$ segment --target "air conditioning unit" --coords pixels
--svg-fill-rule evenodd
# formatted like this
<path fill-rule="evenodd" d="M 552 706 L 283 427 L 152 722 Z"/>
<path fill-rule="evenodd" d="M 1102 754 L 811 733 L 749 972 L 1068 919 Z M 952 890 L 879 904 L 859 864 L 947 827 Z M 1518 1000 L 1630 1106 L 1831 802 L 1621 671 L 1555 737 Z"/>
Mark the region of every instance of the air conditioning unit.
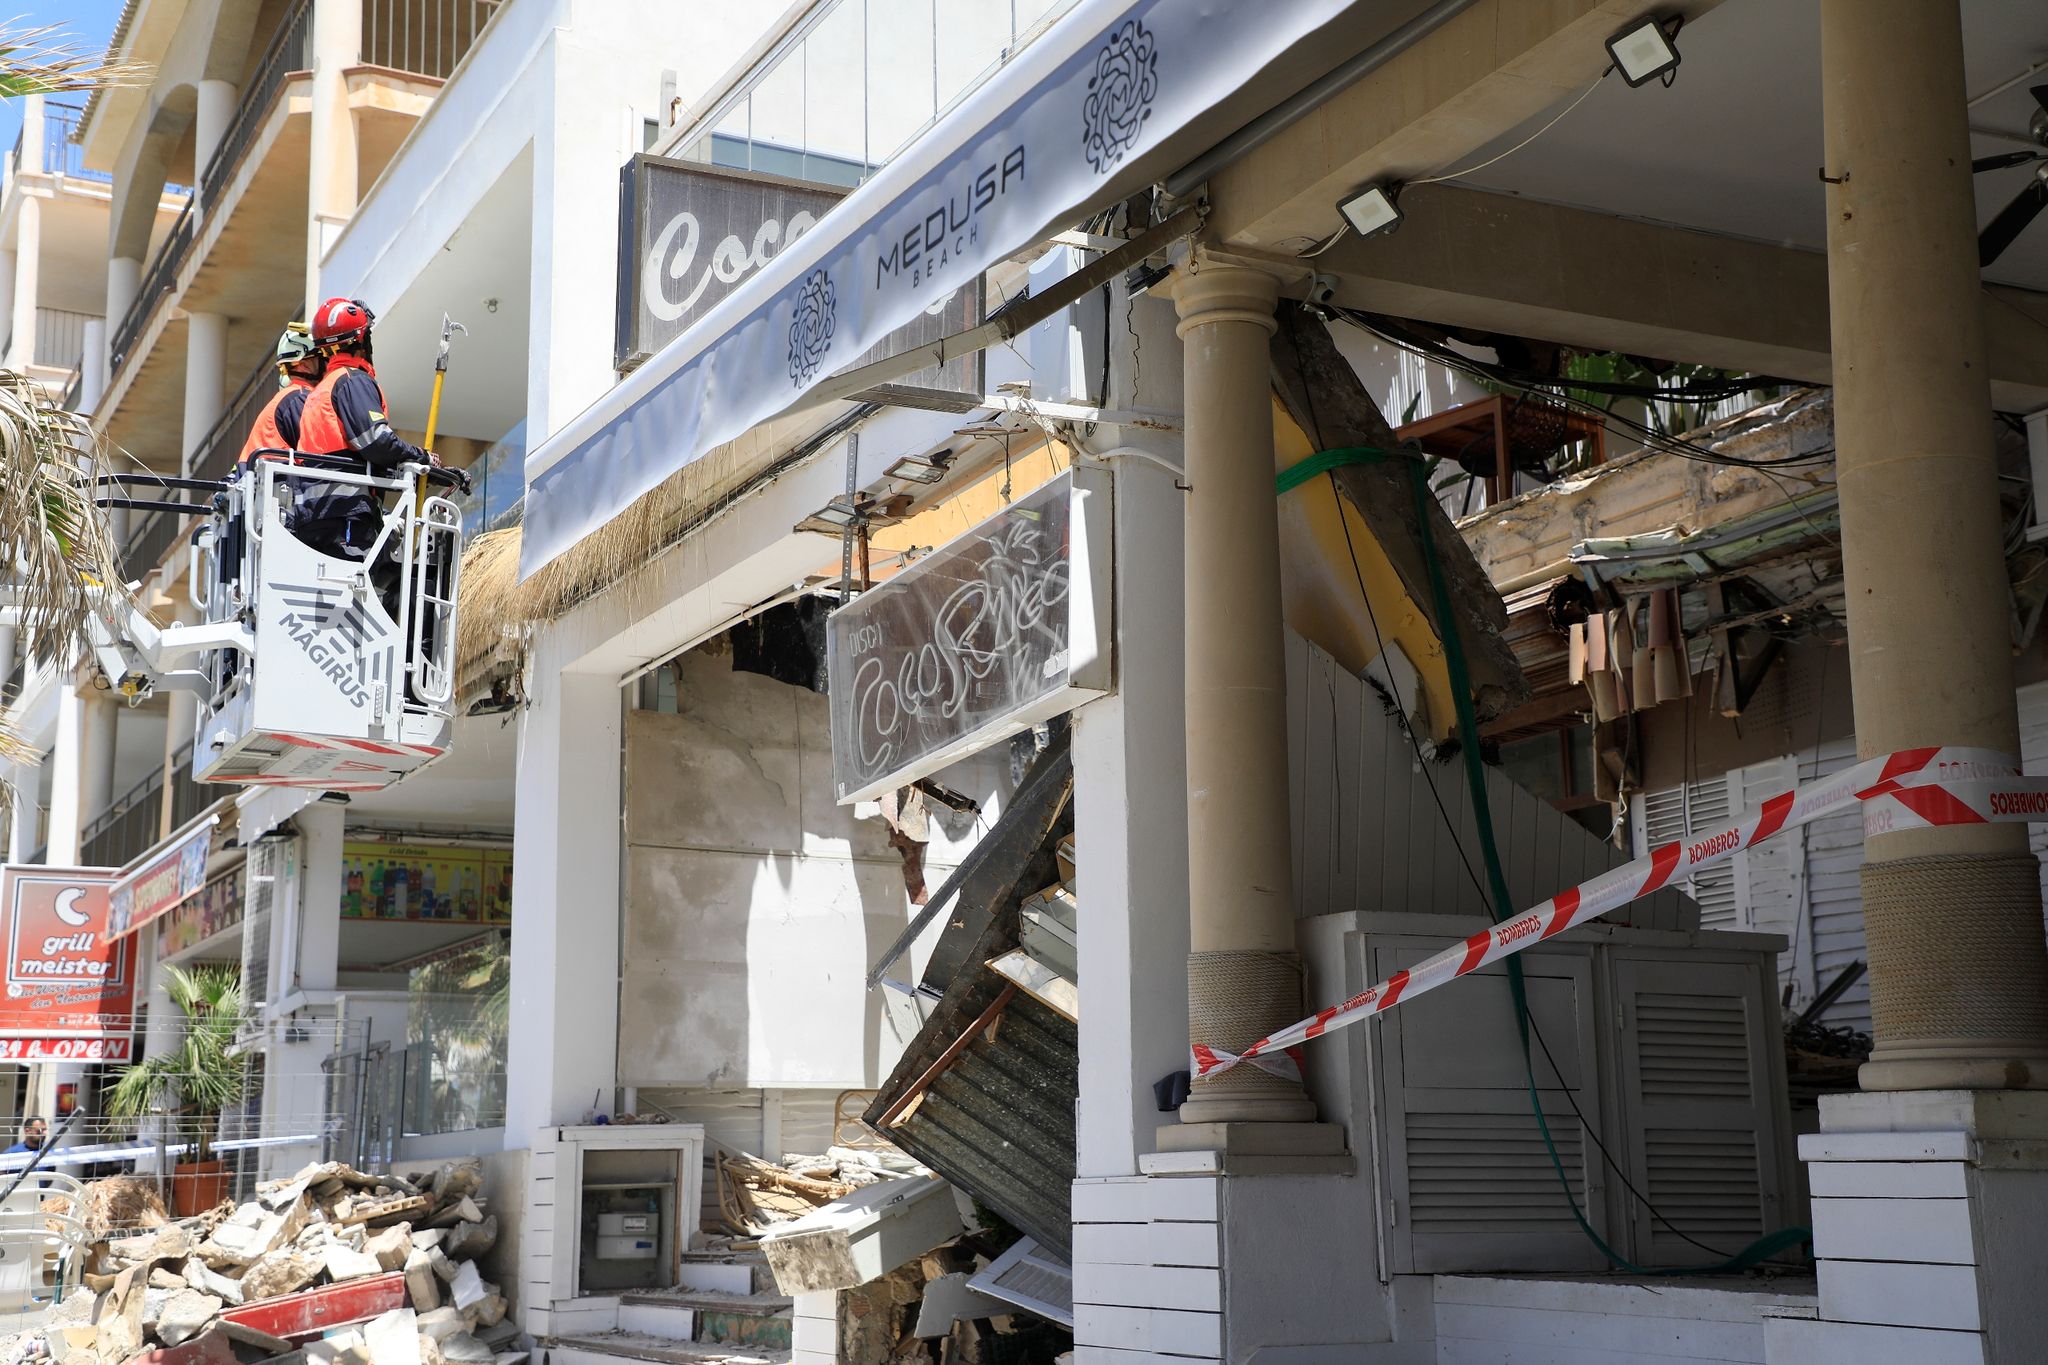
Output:
<path fill-rule="evenodd" d="M 1391 1273 L 1603 1270 L 1607 1262 L 1578 1227 L 1557 1175 L 1560 1164 L 1579 1208 L 1610 1246 L 1640 1266 L 1686 1266 L 1714 1262 L 1798 1218 L 1774 959 L 1783 941 L 1774 935 L 1653 929 L 1594 923 L 1520 954 L 1533 1030 L 1529 1052 L 1551 1140 L 1547 1146 L 1533 1114 L 1513 999 L 1503 963 L 1411 1000 L 1350 1032 L 1345 1048 L 1308 1051 L 1317 1092 L 1347 1109 L 1359 1167 L 1381 1171 L 1379 1195 Z M 1462 940 L 1474 927 L 1466 917 L 1370 912 L 1318 917 L 1311 932 L 1322 946 L 1308 957 L 1324 965 L 1310 998 L 1339 999 Z"/>

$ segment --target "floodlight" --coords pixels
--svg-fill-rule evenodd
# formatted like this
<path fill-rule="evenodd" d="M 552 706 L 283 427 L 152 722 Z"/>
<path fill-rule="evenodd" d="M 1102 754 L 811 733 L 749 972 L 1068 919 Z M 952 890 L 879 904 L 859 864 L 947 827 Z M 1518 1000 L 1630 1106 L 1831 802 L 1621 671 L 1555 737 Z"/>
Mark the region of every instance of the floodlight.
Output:
<path fill-rule="evenodd" d="M 1681 58 L 1672 40 L 1677 26 L 1668 31 L 1663 20 L 1647 18 L 1608 39 L 1606 45 L 1614 64 L 1630 87 L 1638 87 L 1661 77 L 1668 84 Z"/>
<path fill-rule="evenodd" d="M 933 485 L 942 480 L 946 473 L 952 457 L 952 450 L 946 449 L 929 455 L 919 454 L 906 455 L 889 466 L 885 472 L 887 478 Z"/>
<path fill-rule="evenodd" d="M 1396 228 L 1404 217 L 1396 202 L 1400 187 L 1393 183 L 1373 184 L 1338 203 L 1338 210 L 1350 227 L 1362 238 Z"/>

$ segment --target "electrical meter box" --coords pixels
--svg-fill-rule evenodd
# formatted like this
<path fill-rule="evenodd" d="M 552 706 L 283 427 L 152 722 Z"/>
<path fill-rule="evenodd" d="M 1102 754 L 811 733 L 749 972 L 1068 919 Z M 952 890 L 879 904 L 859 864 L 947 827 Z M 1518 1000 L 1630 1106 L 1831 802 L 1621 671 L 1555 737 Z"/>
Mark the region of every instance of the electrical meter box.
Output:
<path fill-rule="evenodd" d="M 578 1279 L 585 1293 L 670 1287 L 675 1278 L 670 1269 L 677 1261 L 676 1186 L 673 1154 L 637 1152 L 586 1152 L 582 1192 L 582 1253 Z"/>
<path fill-rule="evenodd" d="M 528 1242 L 533 1307 L 548 1309 L 551 1322 L 607 1330 L 616 1325 L 618 1295 L 635 1291 L 671 1289 L 680 1284 L 683 1260 L 701 1216 L 704 1135 L 699 1124 L 565 1125 L 540 1131 L 529 1156 L 529 1215 L 541 1229 Z"/>

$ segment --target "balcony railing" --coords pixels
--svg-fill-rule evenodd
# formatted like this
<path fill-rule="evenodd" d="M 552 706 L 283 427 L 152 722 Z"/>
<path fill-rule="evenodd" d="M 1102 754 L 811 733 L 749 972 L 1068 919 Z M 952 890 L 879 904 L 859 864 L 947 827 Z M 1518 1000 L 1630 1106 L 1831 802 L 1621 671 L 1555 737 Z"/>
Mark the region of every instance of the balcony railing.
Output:
<path fill-rule="evenodd" d="M 160 838 L 163 786 L 163 770 L 158 767 L 86 826 L 81 839 L 81 861 L 85 866 L 120 867 L 146 851 Z"/>
<path fill-rule="evenodd" d="M 79 360 L 83 353 L 86 324 L 101 320 L 100 315 L 50 308 L 37 307 L 34 343 L 31 359 L 33 364 L 53 368 L 64 368 Z"/>
<path fill-rule="evenodd" d="M 311 65 L 312 0 L 298 0 L 277 28 L 230 124 L 204 170 L 196 193 L 189 197 L 111 339 L 111 370 L 118 371 L 161 304 L 175 291 L 179 277 L 197 242 L 198 219 L 203 204 L 217 203 L 253 145 L 289 76 Z"/>
<path fill-rule="evenodd" d="M 368 65 L 446 80 L 498 7 L 498 0 L 362 0 L 361 62 Z"/>
<path fill-rule="evenodd" d="M 524 495 L 524 460 L 527 449 L 525 424 L 523 420 L 473 461 L 467 471 L 472 481 L 472 491 L 457 500 L 465 538 L 509 524 Z"/>
<path fill-rule="evenodd" d="M 83 160 L 83 148 L 72 139 L 78 128 L 82 111 L 79 107 L 43 98 L 43 135 L 41 168 L 44 173 L 109 184 L 112 178 L 108 173 L 86 169 Z M 26 128 L 18 133 L 8 159 L 9 174 L 19 174 Z"/>
<path fill-rule="evenodd" d="M 118 371 L 125 362 L 144 327 L 175 287 L 178 272 L 196 239 L 195 206 L 198 200 L 195 196 L 189 199 L 144 278 L 110 341 L 110 371 Z"/>
<path fill-rule="evenodd" d="M 83 148 L 74 139 L 83 112 L 80 107 L 54 102 L 46 98 L 43 107 L 44 129 L 43 168 L 45 173 L 110 184 L 113 177 L 109 173 L 87 169 L 83 160 Z"/>
<path fill-rule="evenodd" d="M 309 70 L 312 64 L 311 41 L 313 8 L 311 0 L 298 0 L 283 20 L 265 52 L 252 81 L 245 86 L 236 116 L 216 147 L 201 178 L 199 200 L 205 205 L 219 202 L 233 176 L 239 170 L 287 80 L 294 73 Z"/>
<path fill-rule="evenodd" d="M 82 865 L 97 867 L 120 867 L 142 855 L 160 841 L 165 796 L 164 771 L 158 767 L 84 829 L 80 847 Z M 201 812 L 218 792 L 192 779 L 192 747 L 188 742 L 175 757 L 169 794 L 172 807 L 170 828 L 177 829 Z"/>
<path fill-rule="evenodd" d="M 312 0 L 296 0 L 276 30 L 253 77 L 245 87 L 237 112 L 201 175 L 198 188 L 164 242 L 111 340 L 111 371 L 119 372 L 151 319 L 176 288 L 178 279 L 197 244 L 198 219 L 208 205 L 218 204 L 248 155 L 290 77 L 312 68 Z M 499 0 L 362 0 L 362 24 L 359 60 L 364 64 L 442 79 L 449 75 L 497 9 Z"/>
<path fill-rule="evenodd" d="M 672 156 L 834 184 L 855 185 L 910 144 L 970 91 L 1042 35 L 1072 8 L 1077 0 L 1012 0 L 1008 7 L 942 2 L 927 7 L 882 0 L 827 0 L 817 5 L 700 116 L 674 144 Z"/>
<path fill-rule="evenodd" d="M 251 427 L 276 388 L 276 367 L 268 355 L 243 381 L 193 453 L 190 478 L 223 479 L 232 471 Z M 135 523 L 122 559 L 123 575 L 132 582 L 157 567 L 171 548 L 194 523 L 189 516 L 158 509 Z"/>

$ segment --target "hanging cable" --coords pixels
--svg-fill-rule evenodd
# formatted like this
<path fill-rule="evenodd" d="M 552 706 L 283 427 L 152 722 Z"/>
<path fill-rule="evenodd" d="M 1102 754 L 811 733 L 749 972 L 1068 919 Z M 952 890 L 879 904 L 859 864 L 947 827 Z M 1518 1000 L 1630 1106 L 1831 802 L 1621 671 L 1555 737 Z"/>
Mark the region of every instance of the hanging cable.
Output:
<path fill-rule="evenodd" d="M 1434 176 L 1409 180 L 1408 185 L 1436 184 L 1468 176 L 1490 167 L 1525 148 L 1543 135 L 1574 110 L 1599 87 L 1612 67 L 1610 67 L 1566 106 L 1526 138 L 1494 156 L 1476 165 Z"/>
<path fill-rule="evenodd" d="M 1435 553 L 1428 515 L 1430 494 L 1419 462 L 1410 459 L 1412 485 L 1435 606 L 1435 624 L 1444 648 L 1475 821 L 1491 887 L 1490 897 L 1472 868 L 1396 691 L 1396 708 L 1450 839 L 1495 923 L 1512 911 L 1494 838 L 1462 646 L 1443 573 Z M 1533 1033 L 1584 1132 L 1630 1192 L 1656 1220 L 1692 1245 L 1719 1257 L 1724 1254 L 1679 1229 L 1631 1183 L 1581 1111 L 1529 1009 L 1520 959 L 1510 958 L 1505 962 L 1522 1045 L 1528 1099 L 1550 1161 L 1580 1232 L 1614 1265 L 1630 1273 L 1692 1275 L 1748 1268 L 1811 1240 L 1810 1230 L 1800 1226 L 1771 1233 L 1712 1266 L 1643 1269 L 1616 1252 L 1594 1228 L 1579 1205 L 1542 1108 L 1529 1042 Z M 1321 471 L 1331 478 L 1333 493 L 1338 491 L 1334 470 L 1337 465 L 1410 457 L 1413 452 L 1358 449 L 1321 451 L 1282 474 L 1277 483 L 1282 493 Z M 1340 519 L 1361 595 L 1377 642 L 1384 648 L 1338 493 Z M 1309 464 L 1321 466 L 1294 478 L 1296 471 Z M 1311 396 L 1311 425 L 1319 426 L 1314 416 Z"/>

